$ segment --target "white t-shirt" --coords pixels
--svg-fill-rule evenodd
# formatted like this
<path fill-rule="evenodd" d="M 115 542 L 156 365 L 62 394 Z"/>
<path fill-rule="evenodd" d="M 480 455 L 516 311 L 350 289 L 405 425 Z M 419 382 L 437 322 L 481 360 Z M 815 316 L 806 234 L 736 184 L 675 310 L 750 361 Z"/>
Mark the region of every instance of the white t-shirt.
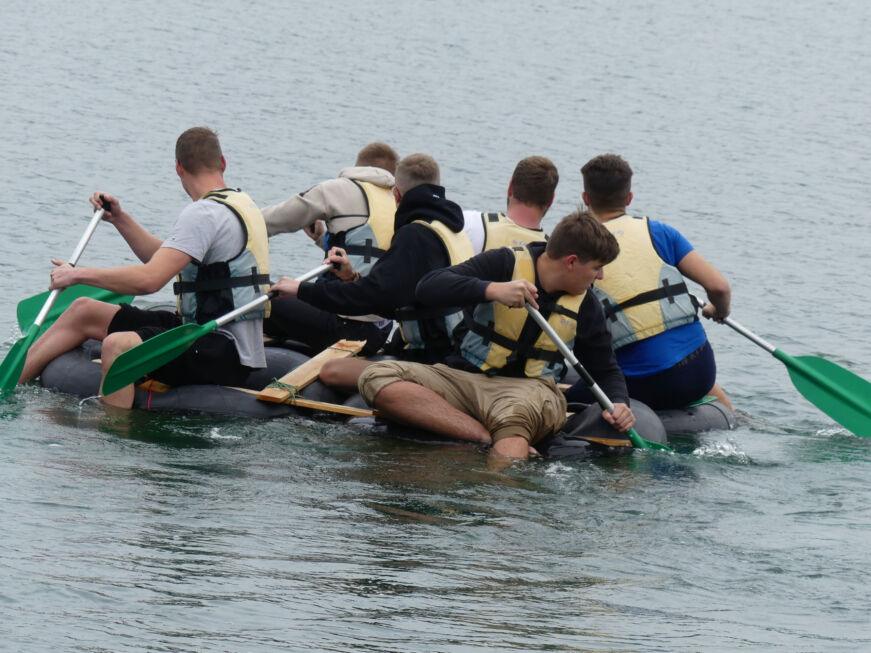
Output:
<path fill-rule="evenodd" d="M 205 199 L 193 202 L 182 211 L 168 237 L 161 246 L 181 251 L 200 263 L 205 264 L 229 260 L 238 254 L 245 245 L 245 233 L 239 220 L 229 208 L 212 200 Z M 254 368 L 264 368 L 266 364 L 263 342 L 263 319 L 236 320 L 217 330 L 234 341 L 242 365 Z"/>
<path fill-rule="evenodd" d="M 471 241 L 474 254 L 481 253 L 484 247 L 485 235 L 484 227 L 482 219 L 482 212 L 478 211 L 473 211 L 463 210 L 464 226 L 464 230 Z"/>

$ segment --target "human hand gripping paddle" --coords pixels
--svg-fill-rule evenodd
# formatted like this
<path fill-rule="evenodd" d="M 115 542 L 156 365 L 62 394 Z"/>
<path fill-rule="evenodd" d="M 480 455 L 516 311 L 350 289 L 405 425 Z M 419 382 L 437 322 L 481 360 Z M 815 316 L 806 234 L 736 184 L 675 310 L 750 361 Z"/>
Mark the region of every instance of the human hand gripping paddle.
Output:
<path fill-rule="evenodd" d="M 613 413 L 614 405 L 601 389 L 593 378 L 580 363 L 572 351 L 558 335 L 537 309 L 527 302 L 524 306 L 530 315 L 557 347 L 565 359 L 575 370 L 584 381 L 603 410 Z M 662 450 L 671 452 L 671 448 L 663 444 L 646 440 L 640 436 L 634 428 L 630 428 L 626 433 L 634 448 Z"/>
<path fill-rule="evenodd" d="M 733 320 L 727 317 L 721 321 L 771 354 L 785 365 L 795 388 L 810 402 L 835 421 L 856 435 L 862 437 L 871 437 L 871 383 L 843 367 L 826 359 L 816 356 L 791 356 Z M 694 297 L 697 304 L 701 307 L 705 307 L 705 302 Z"/>
<path fill-rule="evenodd" d="M 112 364 L 102 384 L 102 396 L 109 395 L 134 382 L 138 379 L 173 360 L 182 354 L 198 339 L 233 321 L 242 315 L 261 306 L 277 295 L 277 291 L 272 291 L 216 319 L 203 324 L 188 323 L 164 332 L 121 354 Z M 333 268 L 333 264 L 324 264 L 298 277 L 296 281 L 303 282 L 313 278 Z"/>
<path fill-rule="evenodd" d="M 105 291 L 87 286 L 78 286 L 65 290 L 57 289 L 23 300 L 18 308 L 18 319 L 21 330 L 27 332 L 12 347 L 0 366 L 0 391 L 9 391 L 16 387 L 25 363 L 27 352 L 40 333 L 45 322 L 55 320 L 77 297 L 84 296 L 95 297 L 102 296 L 106 299 Z M 105 206 L 95 211 L 92 218 L 69 260 L 69 264 L 75 266 L 105 213 Z M 54 311 L 52 309 L 62 291 L 63 298 Z M 31 319 L 37 306 L 42 306 Z M 113 297 L 120 298 L 120 296 L 110 293 Z"/>

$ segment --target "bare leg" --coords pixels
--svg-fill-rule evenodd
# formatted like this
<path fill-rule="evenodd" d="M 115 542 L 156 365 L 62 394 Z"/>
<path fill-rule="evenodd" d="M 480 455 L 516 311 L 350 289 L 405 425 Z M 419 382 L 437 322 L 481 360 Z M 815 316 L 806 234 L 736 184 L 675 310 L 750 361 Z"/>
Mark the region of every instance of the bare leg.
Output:
<path fill-rule="evenodd" d="M 707 394 L 714 396 L 718 400 L 725 406 L 730 410 L 735 410 L 731 402 L 723 389 L 719 384 L 715 383 L 713 387 L 709 390 Z"/>
<path fill-rule="evenodd" d="M 323 366 L 319 375 L 319 380 L 328 386 L 335 387 L 352 392 L 356 392 L 358 380 L 362 372 L 373 362 L 362 358 L 347 358 L 343 359 L 328 360 Z"/>
<path fill-rule="evenodd" d="M 102 340 L 106 337 L 108 326 L 120 307 L 87 298 L 78 298 L 71 305 L 58 319 L 33 345 L 28 352 L 23 370 L 19 382 L 24 383 L 38 376 L 47 364 L 62 354 L 80 345 L 89 338 Z"/>
<path fill-rule="evenodd" d="M 431 390 L 415 383 L 404 381 L 398 381 L 386 386 L 375 396 L 374 407 L 393 420 L 414 427 L 419 427 L 437 434 L 459 440 L 489 444 L 491 440 L 490 434 L 484 426 L 475 419 L 455 408 L 442 397 Z"/>
<path fill-rule="evenodd" d="M 529 444 L 527 440 L 521 436 L 513 436 L 498 440 L 491 448 L 488 456 L 487 465 L 491 470 L 498 471 L 510 466 L 516 460 L 523 460 L 527 459 L 531 451 L 535 451 Z"/>
<path fill-rule="evenodd" d="M 101 384 L 113 362 L 123 353 L 142 343 L 140 336 L 134 332 L 117 332 L 107 336 L 103 341 L 101 360 L 102 373 Z M 131 384 L 109 395 L 101 397 L 104 403 L 115 407 L 128 409 L 132 407 L 135 393 L 134 386 Z"/>

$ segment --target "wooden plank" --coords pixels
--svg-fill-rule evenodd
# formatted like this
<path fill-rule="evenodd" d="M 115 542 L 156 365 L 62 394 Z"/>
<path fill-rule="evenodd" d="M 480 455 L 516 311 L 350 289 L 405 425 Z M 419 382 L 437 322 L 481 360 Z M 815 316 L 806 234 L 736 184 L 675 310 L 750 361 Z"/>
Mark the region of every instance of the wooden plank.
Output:
<path fill-rule="evenodd" d="M 371 417 L 378 416 L 378 412 L 369 408 L 360 408 L 312 400 L 297 396 L 298 397 L 288 397 L 283 403 L 308 409 L 356 417 Z M 260 391 L 245 388 L 235 387 L 233 389 L 253 395 L 258 396 Z"/>
<path fill-rule="evenodd" d="M 306 399 L 301 397 L 296 397 L 284 402 L 291 405 L 323 412 L 327 412 L 357 417 L 374 417 L 378 415 L 377 411 L 369 408 L 360 408 Z"/>
<path fill-rule="evenodd" d="M 148 379 L 142 383 L 137 385 L 136 387 L 143 390 L 158 393 L 164 393 L 172 389 L 172 387 L 159 381 L 152 379 Z"/>
<path fill-rule="evenodd" d="M 257 398 L 263 401 L 275 403 L 286 403 L 288 399 L 316 380 L 324 364 L 329 360 L 341 359 L 353 356 L 361 351 L 366 341 L 340 340 L 279 379 L 275 381 L 258 393 Z"/>

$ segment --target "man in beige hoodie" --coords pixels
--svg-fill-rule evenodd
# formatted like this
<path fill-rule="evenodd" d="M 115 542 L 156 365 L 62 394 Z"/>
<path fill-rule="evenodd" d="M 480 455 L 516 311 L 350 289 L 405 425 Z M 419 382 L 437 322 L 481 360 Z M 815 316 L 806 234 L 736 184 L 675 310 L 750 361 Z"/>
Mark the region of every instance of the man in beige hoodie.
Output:
<path fill-rule="evenodd" d="M 393 235 L 396 204 L 392 192 L 398 155 L 390 146 L 377 141 L 367 145 L 358 153 L 355 166 L 343 169 L 337 178 L 324 181 L 284 202 L 266 208 L 262 211 L 270 238 L 277 234 L 304 230 L 326 253 L 336 246 L 346 250 L 355 275 L 345 280 L 351 281 L 368 274 L 374 264 L 389 247 Z M 264 332 L 270 336 L 303 342 L 317 352 L 342 338 L 368 341 L 362 353 L 366 355 L 376 352 L 389 336 L 393 322 L 376 315 L 343 316 L 321 310 L 294 297 L 286 297 L 273 300 L 271 315 L 264 323 Z"/>

